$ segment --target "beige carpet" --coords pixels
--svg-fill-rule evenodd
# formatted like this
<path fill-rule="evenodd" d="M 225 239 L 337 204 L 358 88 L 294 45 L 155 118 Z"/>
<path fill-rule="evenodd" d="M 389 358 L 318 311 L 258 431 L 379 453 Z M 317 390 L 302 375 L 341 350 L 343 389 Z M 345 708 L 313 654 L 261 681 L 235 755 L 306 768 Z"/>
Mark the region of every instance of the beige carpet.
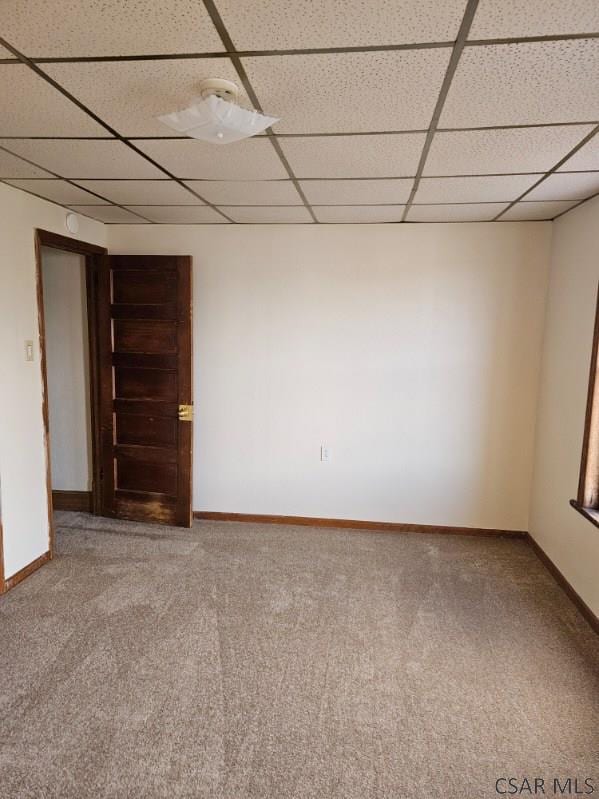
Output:
<path fill-rule="evenodd" d="M 494 781 L 503 776 L 592 778 L 599 787 L 599 638 L 591 631 L 523 541 L 438 535 L 403 535 L 205 522 L 187 530 L 114 522 L 81 514 L 59 514 L 58 557 L 0 601 L 0 794 L 5 799 L 20 797 L 147 799 L 173 797 L 233 799 L 416 799 L 497 797 Z"/>

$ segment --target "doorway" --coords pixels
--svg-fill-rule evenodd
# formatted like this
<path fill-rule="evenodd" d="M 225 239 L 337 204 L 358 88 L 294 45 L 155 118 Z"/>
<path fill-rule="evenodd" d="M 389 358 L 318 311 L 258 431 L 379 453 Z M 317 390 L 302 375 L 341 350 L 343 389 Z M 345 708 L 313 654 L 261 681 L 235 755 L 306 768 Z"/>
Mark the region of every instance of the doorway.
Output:
<path fill-rule="evenodd" d="M 41 247 L 41 259 L 44 305 L 45 339 L 49 416 L 50 453 L 53 503 L 55 510 L 73 510 L 90 511 L 92 507 L 92 437 L 89 356 L 86 265 L 84 255 L 53 248 Z"/>
<path fill-rule="evenodd" d="M 107 253 L 106 248 L 38 229 L 35 234 L 36 268 L 40 354 L 43 389 L 42 405 L 46 456 L 50 554 L 54 549 L 53 511 L 57 509 L 99 512 L 99 480 L 96 413 L 98 392 L 97 381 L 97 348 L 95 276 L 99 258 Z M 52 376 L 48 376 L 48 364 L 52 367 Z M 46 324 L 46 310 L 50 316 Z M 55 447 L 50 443 L 55 436 Z"/>
<path fill-rule="evenodd" d="M 53 552 L 53 509 L 85 510 L 101 516 L 191 526 L 192 433 L 191 258 L 187 256 L 108 255 L 106 249 L 38 229 L 36 233 L 36 254 L 41 364 L 44 391 L 43 410 L 46 445 L 50 548 Z"/>

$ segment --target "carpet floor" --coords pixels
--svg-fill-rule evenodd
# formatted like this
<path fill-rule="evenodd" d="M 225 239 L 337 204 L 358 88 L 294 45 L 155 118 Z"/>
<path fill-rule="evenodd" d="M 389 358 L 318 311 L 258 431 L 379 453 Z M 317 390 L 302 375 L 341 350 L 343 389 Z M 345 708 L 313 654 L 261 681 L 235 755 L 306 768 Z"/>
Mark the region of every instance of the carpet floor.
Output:
<path fill-rule="evenodd" d="M 83 514 L 58 513 L 57 558 L 0 600 L 0 793 L 3 798 L 146 799 L 173 797 L 224 799 L 474 799 L 497 796 L 496 780 L 503 777 L 544 778 L 547 795 L 553 778 L 591 779 L 599 793 L 599 640 L 546 571 L 525 541 L 430 534 L 393 534 L 200 521 L 190 530 L 111 521 Z"/>

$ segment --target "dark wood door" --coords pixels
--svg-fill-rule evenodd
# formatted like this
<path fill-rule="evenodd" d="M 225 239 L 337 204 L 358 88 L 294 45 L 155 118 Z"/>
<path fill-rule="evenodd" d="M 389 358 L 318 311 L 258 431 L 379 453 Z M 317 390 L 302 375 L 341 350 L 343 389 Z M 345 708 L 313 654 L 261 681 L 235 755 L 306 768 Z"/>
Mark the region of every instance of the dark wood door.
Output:
<path fill-rule="evenodd" d="M 97 314 L 99 395 L 99 456 L 101 489 L 100 514 L 119 518 L 191 526 L 192 414 L 191 256 L 163 256 L 111 255 L 100 257 L 97 269 Z"/>

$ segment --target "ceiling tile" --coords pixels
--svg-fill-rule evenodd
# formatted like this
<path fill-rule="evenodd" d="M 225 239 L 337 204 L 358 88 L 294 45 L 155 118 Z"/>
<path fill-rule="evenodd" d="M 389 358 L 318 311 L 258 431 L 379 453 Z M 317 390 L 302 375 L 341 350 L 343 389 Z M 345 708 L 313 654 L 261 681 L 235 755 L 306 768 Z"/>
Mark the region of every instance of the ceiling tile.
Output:
<path fill-rule="evenodd" d="M 379 0 L 375 3 L 366 3 L 362 0 L 329 0 L 325 2 L 277 0 L 259 3 L 254 0 L 218 0 L 217 4 L 228 31 L 238 49 L 296 49 L 300 48 L 360 46 L 455 40 L 465 7 L 465 0 L 445 0 L 441 3 L 436 0 Z"/>
<path fill-rule="evenodd" d="M 578 170 L 599 170 L 599 135 L 596 135 L 591 139 L 572 156 L 561 166 L 559 171 Z"/>
<path fill-rule="evenodd" d="M 165 53 L 223 51 L 222 43 L 202 3 L 192 0 L 168 0 L 137 2 L 118 0 L 61 0 L 59 10 L 52 0 L 2 0 L 2 35 L 7 41 L 30 57 L 54 56 L 75 57 L 87 56 L 153 54 Z"/>
<path fill-rule="evenodd" d="M 501 221 L 534 220 L 546 220 L 551 219 L 577 203 L 568 200 L 567 202 L 522 202 L 518 203 L 509 210 L 501 217 Z"/>
<path fill-rule="evenodd" d="M 545 201 L 578 200 L 585 199 L 599 192 L 599 172 L 581 173 L 555 173 L 549 176 L 524 198 L 528 201 Z"/>
<path fill-rule="evenodd" d="M 342 206 L 328 205 L 330 206 L 317 206 L 313 208 L 315 214 L 319 222 L 330 223 L 379 223 L 400 222 L 404 211 L 405 205 L 381 206 L 358 205 Z"/>
<path fill-rule="evenodd" d="M 428 205 L 412 205 L 407 217 L 407 222 L 456 222 L 479 221 L 490 221 L 506 207 L 506 203 L 489 203 L 485 204 Z"/>
<path fill-rule="evenodd" d="M 127 180 L 81 180 L 78 184 L 106 197 L 112 202 L 123 205 L 150 204 L 157 205 L 161 204 L 166 205 L 199 205 L 203 202 L 174 181 L 162 180 L 131 181 Z"/>
<path fill-rule="evenodd" d="M 45 64 L 44 69 L 65 88 L 123 136 L 173 136 L 173 130 L 157 120 L 157 116 L 182 109 L 200 95 L 199 84 L 203 78 L 217 77 L 239 82 L 237 72 L 228 58 L 216 59 L 176 59 L 172 60 Z M 250 105 L 243 91 L 240 95 L 240 104 Z"/>
<path fill-rule="evenodd" d="M 392 203 L 399 204 L 404 203 L 408 200 L 413 184 L 413 178 L 384 180 L 318 180 L 302 181 L 301 186 L 309 202 L 324 205 L 354 204 L 363 205 L 382 203 Z"/>
<path fill-rule="evenodd" d="M 107 223 L 147 224 L 147 221 L 124 209 L 114 206 L 99 206 L 77 205 L 69 205 L 75 211 L 90 216 L 100 221 Z"/>
<path fill-rule="evenodd" d="M 0 105 L 5 111 L 0 118 L 0 136 L 34 136 L 39 135 L 62 136 L 95 136 L 107 135 L 106 130 L 43 79 L 34 73 L 28 66 L 21 64 L 0 64 Z"/>
<path fill-rule="evenodd" d="M 36 167 L 4 150 L 0 150 L 0 179 L 9 178 L 50 178 L 53 176 L 41 169 Z"/>
<path fill-rule="evenodd" d="M 555 41 L 487 46 L 466 47 L 458 64 L 440 120 L 440 127 L 461 127 L 485 125 L 510 125 L 593 120 L 597 118 L 599 103 L 599 82 L 595 78 L 599 70 L 599 39 Z"/>
<path fill-rule="evenodd" d="M 0 47 L 0 58 L 5 59 L 5 58 L 9 58 L 11 59 L 15 58 L 14 54 L 7 49 L 1 46 Z"/>
<path fill-rule="evenodd" d="M 593 126 L 560 126 L 494 130 L 442 132 L 435 134 L 424 169 L 424 175 L 448 175 L 526 172 L 544 172 L 551 168 L 591 130 Z"/>
<path fill-rule="evenodd" d="M 142 206 L 137 205 L 129 207 L 134 211 L 140 214 L 153 222 L 175 224 L 228 223 L 224 217 L 212 208 L 208 206 Z"/>
<path fill-rule="evenodd" d="M 107 204 L 107 200 L 102 200 L 95 196 L 64 181 L 55 179 L 47 180 L 10 180 L 6 182 L 9 184 L 58 203 L 71 205 L 72 203 L 100 205 Z"/>
<path fill-rule="evenodd" d="M 423 129 L 428 128 L 450 55 L 450 48 L 402 51 L 278 56 L 242 59 L 248 76 L 266 112 L 282 119 L 273 126 L 276 132 L 310 133 Z"/>
<path fill-rule="evenodd" d="M 323 137 L 306 137 L 282 139 L 280 144 L 296 176 L 300 178 L 407 177 L 415 174 L 425 140 L 425 134 L 397 134 L 389 135 Z"/>
<path fill-rule="evenodd" d="M 480 0 L 469 35 L 469 39 L 500 38 L 508 38 L 530 36 L 599 32 L 599 12 L 596 0 L 570 0 L 566 3 L 561 0 Z"/>
<path fill-rule="evenodd" d="M 221 206 L 221 210 L 236 222 L 245 223 L 309 223 L 313 221 L 308 211 L 305 207 L 285 207 L 281 206 L 277 207 L 257 206 L 236 207 L 232 206 Z"/>
<path fill-rule="evenodd" d="M 302 199 L 291 180 L 278 180 L 271 181 L 263 180 L 261 181 L 186 181 L 188 185 L 209 201 L 216 204 L 239 205 L 303 205 Z"/>
<path fill-rule="evenodd" d="M 228 180 L 281 179 L 289 177 L 268 137 L 249 139 L 232 144 L 219 146 L 192 139 L 136 142 L 138 147 L 178 177 L 189 179 Z"/>
<path fill-rule="evenodd" d="M 414 202 L 418 204 L 435 203 L 455 203 L 466 202 L 470 203 L 489 202 L 509 202 L 515 199 L 542 176 L 537 174 L 521 176 L 497 176 L 446 178 L 422 178 L 415 196 Z"/>
<path fill-rule="evenodd" d="M 121 142 L 116 140 L 0 140 L 0 146 L 5 146 L 17 154 L 29 159 L 62 176 L 72 178 L 127 178 L 131 179 L 142 178 L 157 178 L 165 176 L 162 172 Z"/>

